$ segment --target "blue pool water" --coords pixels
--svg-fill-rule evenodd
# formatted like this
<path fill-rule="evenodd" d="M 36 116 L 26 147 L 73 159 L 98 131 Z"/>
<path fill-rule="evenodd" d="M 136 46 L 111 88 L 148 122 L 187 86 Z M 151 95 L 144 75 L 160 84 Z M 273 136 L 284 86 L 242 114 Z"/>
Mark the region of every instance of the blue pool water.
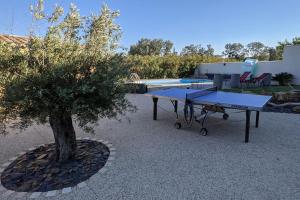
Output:
<path fill-rule="evenodd" d="M 156 79 L 152 80 L 140 80 L 139 83 L 142 83 L 148 85 L 157 85 L 174 84 L 183 84 L 200 83 L 208 83 L 206 84 L 212 83 L 212 81 L 207 79 Z"/>

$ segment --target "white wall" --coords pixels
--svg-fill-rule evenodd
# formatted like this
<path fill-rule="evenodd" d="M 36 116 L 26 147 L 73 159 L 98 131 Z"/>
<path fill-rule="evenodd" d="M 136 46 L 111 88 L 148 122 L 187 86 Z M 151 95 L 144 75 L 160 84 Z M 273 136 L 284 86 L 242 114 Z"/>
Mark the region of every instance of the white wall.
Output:
<path fill-rule="evenodd" d="M 292 46 L 286 46 L 284 50 L 283 56 L 283 60 L 273 61 L 262 61 L 258 62 L 257 71 L 257 75 L 259 75 L 263 73 L 272 73 L 273 75 L 282 72 L 286 72 L 290 73 L 294 75 L 294 84 L 296 84 L 300 85 L 300 45 L 296 45 Z M 208 73 L 215 73 L 228 74 L 239 73 L 241 74 L 243 72 L 242 67 L 243 62 L 234 62 L 230 63 L 226 63 L 225 67 L 223 63 L 206 63 L 202 64 L 197 68 L 195 73 L 199 73 L 203 74 Z"/>

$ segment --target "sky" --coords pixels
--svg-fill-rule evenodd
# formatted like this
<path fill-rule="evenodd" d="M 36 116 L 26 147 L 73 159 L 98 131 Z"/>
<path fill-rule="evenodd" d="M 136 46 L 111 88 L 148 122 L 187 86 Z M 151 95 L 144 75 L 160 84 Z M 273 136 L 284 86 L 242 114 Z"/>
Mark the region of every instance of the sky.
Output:
<path fill-rule="evenodd" d="M 142 38 L 159 38 L 172 41 L 177 51 L 181 51 L 184 46 L 191 44 L 201 44 L 205 46 L 210 43 L 219 55 L 222 52 L 226 43 L 238 42 L 245 44 L 255 41 L 259 41 L 268 46 L 276 46 L 278 41 L 289 40 L 296 36 L 300 36 L 300 0 L 105 0 L 45 0 L 45 7 L 48 13 L 52 10 L 55 4 L 62 5 L 66 11 L 69 7 L 70 3 L 75 3 L 79 9 L 82 16 L 88 15 L 92 13 L 99 13 L 102 4 L 105 3 L 113 10 L 119 10 L 121 14 L 116 22 L 121 26 L 123 34 L 120 42 L 123 47 L 129 47 Z M 0 0 L 0 34 L 7 34 L 24 35 L 29 34 L 32 18 L 28 8 L 35 0 Z"/>

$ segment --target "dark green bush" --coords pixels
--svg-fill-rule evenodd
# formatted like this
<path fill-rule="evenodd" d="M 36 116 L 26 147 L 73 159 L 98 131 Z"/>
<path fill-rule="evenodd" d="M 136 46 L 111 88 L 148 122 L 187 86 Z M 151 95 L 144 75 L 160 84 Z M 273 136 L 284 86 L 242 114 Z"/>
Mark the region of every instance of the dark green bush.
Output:
<path fill-rule="evenodd" d="M 273 78 L 273 80 L 278 81 L 279 85 L 284 86 L 285 86 L 292 82 L 294 77 L 293 76 L 292 74 L 285 72 L 281 72 L 283 73 L 276 74 Z"/>
<path fill-rule="evenodd" d="M 193 75 L 195 70 L 201 63 L 205 63 L 222 62 L 224 59 L 217 57 L 211 57 L 199 55 L 181 56 L 174 55 L 162 56 L 140 56 L 136 55 L 134 56 L 127 56 L 125 65 L 129 68 L 131 73 L 136 73 L 143 79 L 171 78 L 180 78 L 189 77 Z M 230 61 L 229 59 L 225 61 Z"/>

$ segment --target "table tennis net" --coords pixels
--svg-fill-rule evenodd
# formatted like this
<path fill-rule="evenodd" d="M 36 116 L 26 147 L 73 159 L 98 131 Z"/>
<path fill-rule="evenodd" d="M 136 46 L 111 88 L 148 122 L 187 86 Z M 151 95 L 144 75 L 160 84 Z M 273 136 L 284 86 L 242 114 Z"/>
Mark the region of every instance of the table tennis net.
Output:
<path fill-rule="evenodd" d="M 212 88 L 203 89 L 195 92 L 189 93 L 186 94 L 186 99 L 189 100 L 195 99 L 195 98 L 207 95 L 208 94 L 212 93 L 217 91 L 217 87 L 210 87 Z"/>

